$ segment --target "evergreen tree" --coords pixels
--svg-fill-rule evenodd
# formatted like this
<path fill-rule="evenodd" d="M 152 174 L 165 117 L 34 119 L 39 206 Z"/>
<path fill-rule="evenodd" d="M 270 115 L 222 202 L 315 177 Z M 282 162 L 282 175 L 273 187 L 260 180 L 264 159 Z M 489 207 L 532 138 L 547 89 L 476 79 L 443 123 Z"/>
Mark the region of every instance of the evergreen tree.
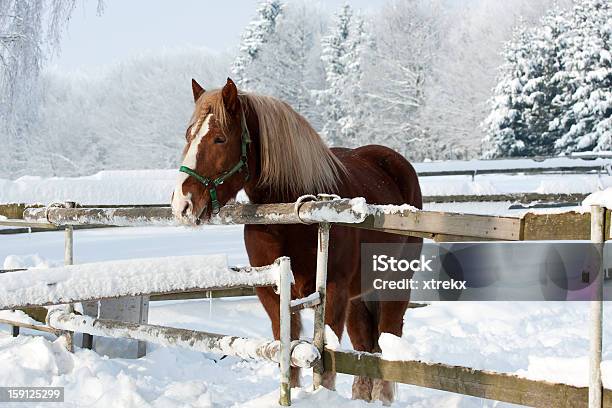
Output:
<path fill-rule="evenodd" d="M 272 26 L 261 15 L 274 16 L 274 27 L 266 32 L 265 41 L 255 41 L 250 37 L 262 38 L 262 29 L 248 29 L 243 38 L 243 43 L 249 44 L 251 49 L 255 48 L 252 44 L 257 43 L 257 51 L 253 58 L 246 61 L 244 52 L 239 55 L 233 67 L 241 67 L 234 72 L 241 74 L 239 83 L 243 89 L 277 97 L 286 102 L 307 118 L 314 127 L 320 129 L 321 123 L 320 114 L 313 97 L 313 91 L 323 88 L 325 79 L 320 54 L 320 39 L 326 27 L 325 20 L 319 9 L 298 0 L 278 8 L 266 3 L 262 13 L 249 27 Z M 277 15 L 269 10 L 281 10 Z"/>
<path fill-rule="evenodd" d="M 501 77 L 491 101 L 492 110 L 485 122 L 488 135 L 485 141 L 490 147 L 484 156 L 489 157 L 526 155 L 545 155 L 583 151 L 612 149 L 612 59 L 610 50 L 612 43 L 612 8 L 607 0 L 577 0 L 571 13 L 554 9 L 543 18 L 540 26 L 519 28 L 513 40 L 506 45 L 505 56 L 506 62 L 501 71 Z"/>
<path fill-rule="evenodd" d="M 283 10 L 283 3 L 279 0 L 263 0 L 257 11 L 256 18 L 247 25 L 242 37 L 239 53 L 232 67 L 232 72 L 238 84 L 245 89 L 250 89 L 257 87 L 258 83 L 261 79 L 260 75 L 254 67 L 254 62 L 258 60 L 264 46 L 275 32 L 277 27 L 277 21 Z"/>
<path fill-rule="evenodd" d="M 560 130 L 550 125 L 562 112 L 558 95 L 562 94 L 565 86 L 559 73 L 564 71 L 564 62 L 562 58 L 562 38 L 570 27 L 567 16 L 559 10 L 555 10 L 544 16 L 539 27 L 531 28 L 523 24 L 516 30 L 511 41 L 506 44 L 504 51 L 505 63 L 502 67 L 500 80 L 495 89 L 495 96 L 491 99 L 492 110 L 485 122 L 488 135 L 485 141 L 492 147 L 485 153 L 485 157 L 512 156 L 549 155 L 554 153 L 554 143 L 562 134 Z"/>
<path fill-rule="evenodd" d="M 323 123 L 323 133 L 329 144 L 336 146 L 344 146 L 353 147 L 360 144 L 360 140 L 367 131 L 367 104 L 363 90 L 363 58 L 365 51 L 371 43 L 362 18 L 354 13 L 350 6 L 346 3 L 336 15 L 330 34 L 322 39 L 322 53 L 321 57 L 324 64 L 326 79 L 326 89 L 317 93 L 317 104 L 322 107 Z"/>
<path fill-rule="evenodd" d="M 567 72 L 560 76 L 567 85 L 566 91 L 560 101 L 564 107 L 564 113 L 559 121 L 554 122 L 553 126 L 565 133 L 554 145 L 563 152 L 612 150 L 612 6 L 608 0 L 582 0 L 574 6 L 572 31 L 566 38 L 565 58 L 567 62 Z"/>

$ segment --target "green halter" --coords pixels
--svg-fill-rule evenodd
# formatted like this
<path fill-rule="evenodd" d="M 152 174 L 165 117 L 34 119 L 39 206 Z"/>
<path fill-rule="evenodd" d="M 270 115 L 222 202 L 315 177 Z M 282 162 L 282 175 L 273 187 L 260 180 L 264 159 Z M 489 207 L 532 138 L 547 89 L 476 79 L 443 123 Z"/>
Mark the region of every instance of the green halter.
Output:
<path fill-rule="evenodd" d="M 241 137 L 241 157 L 238 163 L 229 170 L 224 172 L 215 178 L 210 178 L 200 175 L 194 170 L 185 166 L 181 166 L 178 171 L 185 173 L 193 177 L 201 183 L 207 188 L 210 194 L 212 205 L 212 213 L 217 214 L 220 209 L 220 204 L 217 198 L 217 193 L 216 188 L 226 180 L 237 172 L 241 172 L 244 167 L 245 173 L 245 180 L 249 179 L 248 165 L 247 160 L 248 146 L 251 142 L 248 129 L 245 118 L 244 113 L 241 116 L 241 126 L 242 130 Z"/>

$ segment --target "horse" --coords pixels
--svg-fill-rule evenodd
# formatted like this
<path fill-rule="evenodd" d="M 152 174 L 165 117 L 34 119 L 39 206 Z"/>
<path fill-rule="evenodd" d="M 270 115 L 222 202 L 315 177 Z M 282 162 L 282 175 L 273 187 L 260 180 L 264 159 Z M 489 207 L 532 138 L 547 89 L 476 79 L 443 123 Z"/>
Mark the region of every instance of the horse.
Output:
<path fill-rule="evenodd" d="M 371 145 L 355 148 L 329 148 L 305 118 L 284 102 L 274 97 L 239 91 L 230 77 L 221 89 L 206 91 L 193 79 L 192 86 L 195 108 L 187 127 L 182 163 L 171 203 L 174 216 L 185 224 L 197 224 L 207 220 L 243 189 L 251 203 L 261 204 L 296 201 L 301 195 L 323 193 L 335 194 L 343 198 L 362 197 L 372 204 L 408 204 L 422 209 L 422 197 L 416 172 L 407 160 L 392 149 L 379 145 Z M 345 326 L 355 351 L 379 352 L 378 339 L 383 331 L 401 337 L 408 301 L 378 302 L 361 301 L 360 262 L 360 243 L 422 243 L 422 239 L 342 226 L 332 226 L 330 236 L 325 324 L 341 339 Z M 317 225 L 245 225 L 244 240 L 251 266 L 269 265 L 280 256 L 290 256 L 295 282 L 292 288 L 292 298 L 305 297 L 315 291 Z M 355 377 L 352 388 L 353 398 L 390 404 L 394 398 L 394 383 L 362 377 Z M 270 319 L 274 338 L 279 340 L 279 296 L 269 288 L 257 288 L 256 293 Z M 291 339 L 299 338 L 301 325 L 298 313 L 292 320 Z M 329 389 L 335 389 L 335 373 L 323 374 L 322 385 Z M 299 370 L 292 369 L 291 386 L 299 386 Z"/>

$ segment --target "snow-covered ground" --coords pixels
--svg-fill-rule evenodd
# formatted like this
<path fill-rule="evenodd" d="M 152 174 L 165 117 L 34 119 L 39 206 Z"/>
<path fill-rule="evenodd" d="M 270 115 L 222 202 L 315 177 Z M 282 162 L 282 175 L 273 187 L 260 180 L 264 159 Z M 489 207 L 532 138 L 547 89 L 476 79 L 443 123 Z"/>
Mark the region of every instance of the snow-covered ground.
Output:
<path fill-rule="evenodd" d="M 0 328 L 0 385 L 49 385 L 66 387 L 66 406 L 117 407 L 184 407 L 231 406 L 248 407 L 275 406 L 278 392 L 278 370 L 274 364 L 265 362 L 246 362 L 230 357 L 220 360 L 215 356 L 184 350 L 151 346 L 148 356 L 138 360 L 110 359 L 79 348 L 74 355 L 69 354 L 50 336 L 42 337 L 26 330 L 27 335 L 11 339 L 8 326 Z M 557 303 L 518 302 L 514 303 L 495 302 L 469 303 L 452 302 L 435 304 L 406 312 L 403 338 L 384 338 L 383 353 L 389 359 L 407 358 L 449 363 L 519 374 L 531 378 L 581 385 L 587 384 L 588 304 L 579 302 Z M 177 227 L 86 230 L 75 232 L 75 263 L 157 256 L 227 253 L 230 264 L 247 264 L 241 226 L 207 226 L 197 230 Z M 268 319 L 256 298 L 153 302 L 150 312 L 150 323 L 254 337 L 271 338 Z M 5 236 L 1 238 L 0 259 L 8 267 L 62 264 L 63 234 L 58 232 Z M 506 406 L 498 403 L 400 384 L 397 407 L 465 407 Z M 294 392 L 295 406 L 371 406 L 364 403 L 350 401 L 351 376 L 340 375 L 337 394 L 323 390 L 312 394 L 307 388 Z M 606 327 L 604 335 L 604 384 L 612 387 L 612 345 L 606 341 L 612 334 L 612 327 Z M 312 334 L 312 314 L 304 312 L 305 337 Z M 310 372 L 304 371 L 304 385 L 310 384 Z M 345 335 L 341 347 L 351 347 Z M 0 317 L 9 317 L 12 312 L 0 312 Z"/>

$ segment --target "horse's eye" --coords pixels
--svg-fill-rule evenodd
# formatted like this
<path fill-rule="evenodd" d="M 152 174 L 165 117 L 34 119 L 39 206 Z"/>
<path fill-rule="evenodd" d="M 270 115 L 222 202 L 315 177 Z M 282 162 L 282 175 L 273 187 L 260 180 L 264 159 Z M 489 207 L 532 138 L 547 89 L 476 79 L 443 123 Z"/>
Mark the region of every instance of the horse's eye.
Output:
<path fill-rule="evenodd" d="M 215 137 L 214 142 L 216 144 L 222 144 L 226 142 L 226 139 L 222 137 Z"/>

